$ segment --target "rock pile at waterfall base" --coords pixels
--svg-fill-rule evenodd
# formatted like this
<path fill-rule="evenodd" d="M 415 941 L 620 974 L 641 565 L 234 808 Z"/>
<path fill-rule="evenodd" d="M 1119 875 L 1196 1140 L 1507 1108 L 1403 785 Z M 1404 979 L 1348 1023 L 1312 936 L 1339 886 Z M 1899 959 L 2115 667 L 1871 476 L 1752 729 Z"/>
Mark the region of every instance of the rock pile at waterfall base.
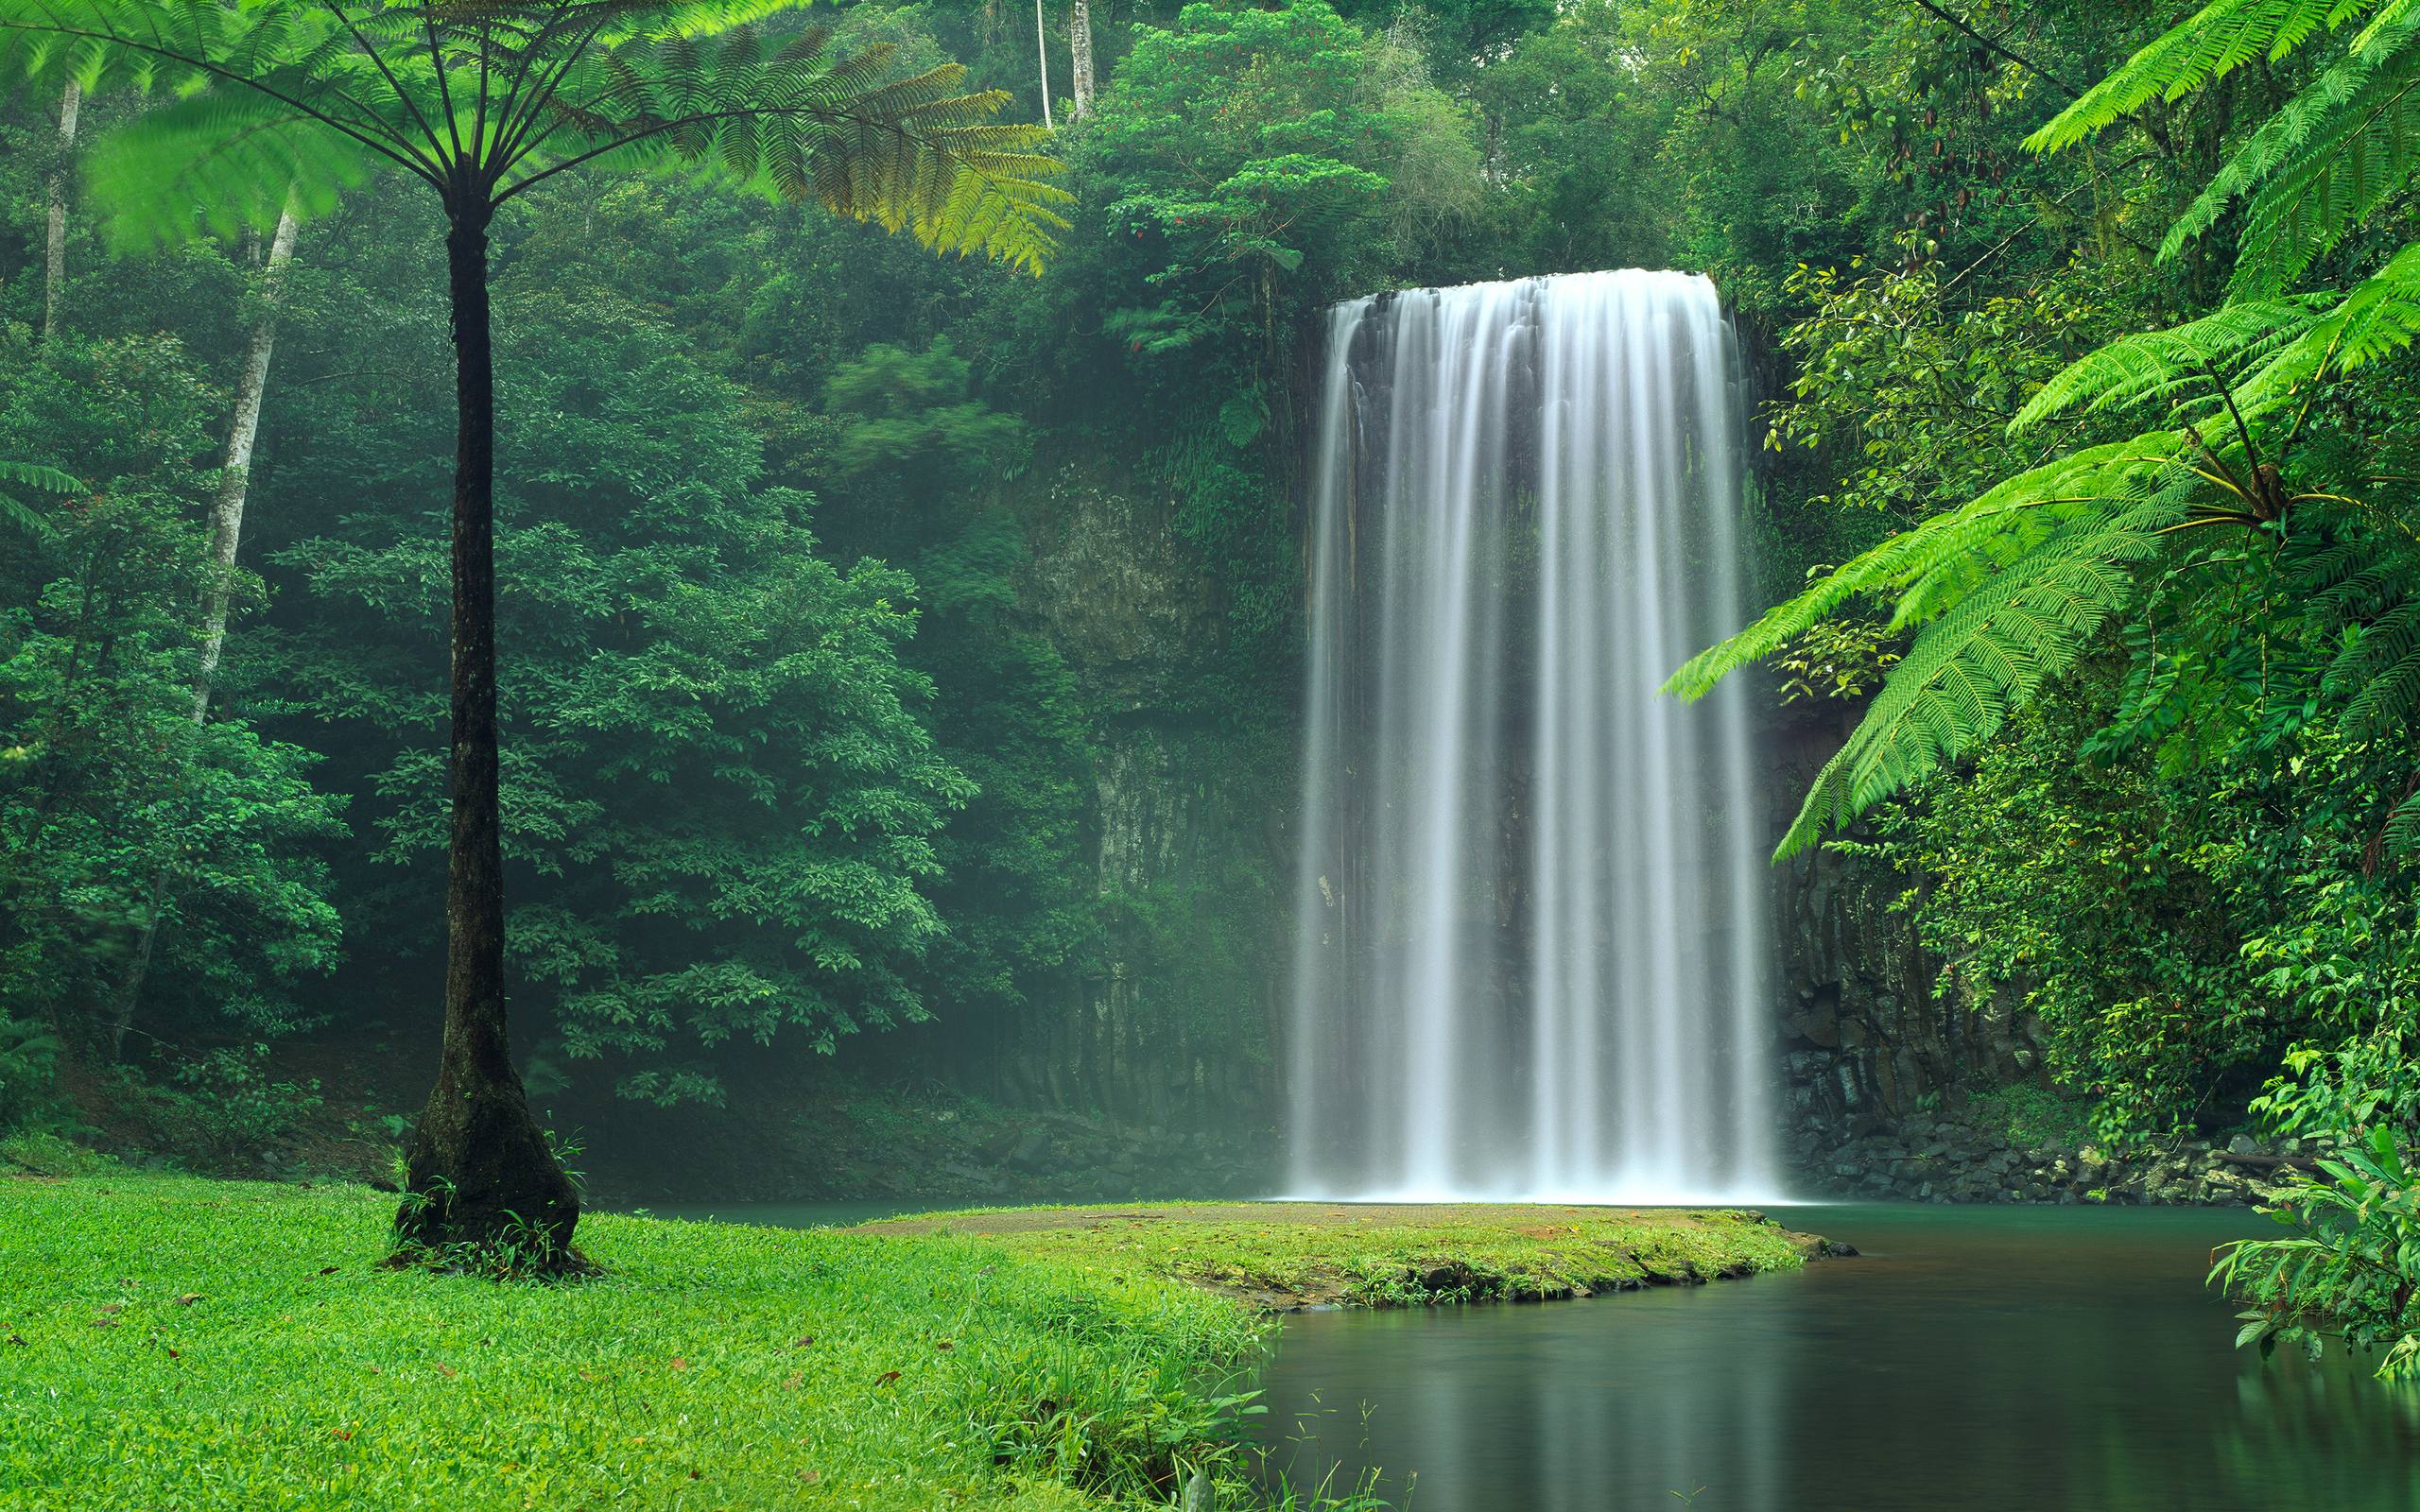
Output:
<path fill-rule="evenodd" d="M 1793 1161 L 1795 1188 L 1810 1194 L 1852 1200 L 2064 1204 L 2083 1202 L 2213 1206 L 2259 1204 L 2280 1194 L 2292 1167 L 2308 1162 L 2300 1142 L 2258 1142 L 2240 1135 L 2228 1142 L 2179 1141 L 2117 1153 L 2091 1144 L 2013 1147 L 1960 1121 L 1921 1118 L 1834 1146 L 1814 1139 L 1803 1140 Z"/>

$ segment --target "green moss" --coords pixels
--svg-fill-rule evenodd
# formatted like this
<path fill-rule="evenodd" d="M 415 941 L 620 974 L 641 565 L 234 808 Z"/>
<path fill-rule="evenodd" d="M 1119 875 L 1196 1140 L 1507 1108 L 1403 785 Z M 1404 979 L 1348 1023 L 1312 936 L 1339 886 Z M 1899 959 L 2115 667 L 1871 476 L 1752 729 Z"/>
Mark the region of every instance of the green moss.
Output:
<path fill-rule="evenodd" d="M 1011 1209 L 920 1216 L 867 1226 L 873 1232 L 980 1235 L 1022 1254 L 1119 1280 L 1170 1279 L 1234 1293 L 1267 1308 L 1322 1302 L 1389 1306 L 1497 1298 L 1547 1298 L 1797 1267 L 1818 1242 L 1746 1212 L 1545 1206 L 1347 1206 L 1318 1204 L 1128 1204 L 1099 1208 Z"/>
<path fill-rule="evenodd" d="M 0 1176 L 26 1175 L 47 1177 L 94 1176 L 111 1174 L 122 1169 L 116 1159 L 79 1144 L 54 1130 L 33 1129 L 0 1137 Z"/>

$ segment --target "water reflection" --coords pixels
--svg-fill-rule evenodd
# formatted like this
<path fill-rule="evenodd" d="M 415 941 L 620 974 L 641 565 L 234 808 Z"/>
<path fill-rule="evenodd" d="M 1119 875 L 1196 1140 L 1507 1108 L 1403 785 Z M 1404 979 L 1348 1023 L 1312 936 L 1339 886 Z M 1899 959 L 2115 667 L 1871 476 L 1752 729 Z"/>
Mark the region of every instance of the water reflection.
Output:
<path fill-rule="evenodd" d="M 1379 1468 L 1385 1492 L 1419 1512 L 1619 1512 L 1686 1505 L 1699 1511 L 2171 1512 L 2420 1509 L 2420 1395 L 2377 1387 L 2356 1361 L 2260 1363 L 2231 1349 L 2229 1307 L 2199 1288 L 2211 1244 L 2247 1230 L 2245 1215 L 2186 1211 L 1799 1209 L 1789 1222 L 1856 1241 L 1869 1255 L 1791 1276 L 1568 1305 L 1310 1315 L 1289 1321 L 1278 1360 L 1265 1379 L 1272 1455 L 1297 1484 Z"/>

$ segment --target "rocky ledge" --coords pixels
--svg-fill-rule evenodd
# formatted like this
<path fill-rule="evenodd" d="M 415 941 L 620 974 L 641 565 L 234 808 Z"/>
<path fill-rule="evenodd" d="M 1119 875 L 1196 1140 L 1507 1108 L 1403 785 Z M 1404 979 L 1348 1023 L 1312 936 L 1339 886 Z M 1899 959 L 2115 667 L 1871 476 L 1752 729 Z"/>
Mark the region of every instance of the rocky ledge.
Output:
<path fill-rule="evenodd" d="M 1920 1118 L 1833 1147 L 1800 1147 L 1795 1164 L 1799 1190 L 1844 1199 L 1971 1203 L 2241 1205 L 2264 1202 L 2280 1194 L 2293 1168 L 2309 1166 L 2309 1155 L 2300 1141 L 2262 1142 L 2239 1135 L 2227 1142 L 2178 1141 L 2118 1153 L 2089 1144 L 2042 1144 L 2014 1148 L 1988 1132 L 1952 1121 Z"/>

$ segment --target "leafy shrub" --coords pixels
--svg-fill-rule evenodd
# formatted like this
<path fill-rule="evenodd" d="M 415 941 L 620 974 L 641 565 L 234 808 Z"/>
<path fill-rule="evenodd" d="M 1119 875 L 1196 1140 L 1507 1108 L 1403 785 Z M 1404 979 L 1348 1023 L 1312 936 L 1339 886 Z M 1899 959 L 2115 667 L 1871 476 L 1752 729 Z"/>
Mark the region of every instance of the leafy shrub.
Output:
<path fill-rule="evenodd" d="M 219 1160 L 256 1154 L 294 1130 L 322 1105 L 316 1078 L 305 1085 L 273 1078 L 267 1063 L 268 1045 L 254 1044 L 245 1047 L 222 1047 L 188 1060 L 172 1072 L 169 1086 L 150 1088 L 147 1100 L 154 1136 L 172 1152 Z"/>
<path fill-rule="evenodd" d="M 60 1041 L 39 1023 L 28 1020 L 0 1018 L 0 1134 L 29 1125 L 51 1101 Z"/>
<path fill-rule="evenodd" d="M 2091 1136 L 2091 1105 L 2089 1101 L 2035 1087 L 2014 1085 L 1971 1097 L 1969 1107 L 1976 1122 L 1997 1132 L 2000 1143 L 2010 1146 L 2081 1145 Z"/>
<path fill-rule="evenodd" d="M 2247 1303 L 2238 1345 L 2257 1344 L 2265 1357 L 2281 1343 L 2298 1345 L 2316 1360 L 2331 1336 L 2364 1353 L 2384 1349 L 2377 1375 L 2388 1381 L 2420 1376 L 2420 1317 L 2415 1317 L 2415 1278 L 2420 1278 L 2420 1174 L 2407 1160 L 2393 1127 L 2381 1125 L 2334 1158 L 2320 1160 L 2322 1177 L 2296 1177 L 2291 1194 L 2268 1211 L 2280 1223 L 2299 1231 L 2290 1238 L 2242 1241 L 2222 1247 L 2209 1278 Z"/>

